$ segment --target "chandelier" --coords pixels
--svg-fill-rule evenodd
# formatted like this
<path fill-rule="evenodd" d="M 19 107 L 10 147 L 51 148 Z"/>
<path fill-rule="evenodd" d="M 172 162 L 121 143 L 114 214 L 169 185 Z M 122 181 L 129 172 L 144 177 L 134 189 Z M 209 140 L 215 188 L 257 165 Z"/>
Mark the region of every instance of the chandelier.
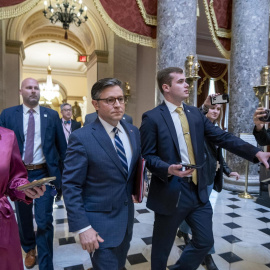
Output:
<path fill-rule="evenodd" d="M 51 54 L 48 54 L 49 58 L 49 64 L 47 70 L 48 74 L 47 75 L 47 79 L 46 83 L 43 83 L 39 84 L 41 96 L 45 98 L 48 102 L 47 103 L 51 104 L 51 99 L 52 101 L 55 97 L 59 97 L 59 91 L 60 89 L 58 84 L 53 84 L 51 74 L 52 70 L 50 66 L 50 58 Z"/>
<path fill-rule="evenodd" d="M 43 12 L 44 16 L 48 19 L 54 24 L 59 21 L 63 24 L 63 29 L 65 29 L 65 39 L 68 39 L 67 31 L 69 28 L 70 23 L 73 23 L 78 27 L 83 23 L 87 21 L 88 17 L 87 16 L 87 7 L 82 5 L 82 0 L 62 0 L 60 4 L 60 0 L 50 0 L 49 3 L 49 7 L 48 5 L 48 1 L 44 1 L 44 8 Z"/>

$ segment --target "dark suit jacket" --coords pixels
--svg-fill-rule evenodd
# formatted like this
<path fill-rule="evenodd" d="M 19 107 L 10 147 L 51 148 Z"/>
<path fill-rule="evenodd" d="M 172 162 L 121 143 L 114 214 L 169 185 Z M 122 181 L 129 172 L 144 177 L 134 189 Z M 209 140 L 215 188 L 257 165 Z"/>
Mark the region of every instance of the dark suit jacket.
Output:
<path fill-rule="evenodd" d="M 228 177 L 231 172 L 231 169 L 229 168 L 222 155 L 222 148 L 218 147 L 215 146 L 210 140 L 206 139 L 205 140 L 205 151 L 206 157 L 205 172 L 205 176 L 208 181 L 207 182 L 208 186 L 214 182 L 214 187 L 213 187 L 217 192 L 221 192 L 221 191 L 223 187 L 223 173 L 225 173 Z M 217 161 L 219 164 L 219 168 L 220 169 L 216 170 L 217 165 Z"/>
<path fill-rule="evenodd" d="M 147 166 L 152 174 L 152 178 L 148 196 L 147 207 L 160 214 L 167 215 L 172 215 L 176 207 L 181 189 L 181 178 L 174 176 L 168 177 L 168 168 L 171 164 L 175 164 L 181 161 L 181 155 L 179 150 L 179 146 L 175 128 L 169 110 L 164 102 L 152 110 L 145 113 L 142 118 L 142 124 L 140 130 L 141 134 L 142 152 L 143 157 L 147 160 Z M 190 132 L 196 164 L 203 164 L 205 160 L 204 155 L 204 136 L 219 146 L 228 150 L 242 157 L 251 161 L 258 162 L 254 155 L 261 149 L 252 146 L 229 133 L 225 132 L 218 127 L 215 127 L 196 107 L 190 106 L 184 104 L 184 108 L 189 124 Z M 208 201 L 207 184 L 207 180 L 204 176 L 204 168 L 198 170 L 197 176 L 198 178 L 198 192 L 200 200 L 204 203 Z"/>
<path fill-rule="evenodd" d="M 140 156 L 140 138 L 138 129 L 132 125 L 121 120 L 121 124 L 129 136 L 133 154 L 127 179 L 120 160 L 109 136 L 98 118 L 95 122 L 75 131 L 70 135 L 64 167 L 62 184 L 64 198 L 68 216 L 69 230 L 72 232 L 77 231 L 90 225 L 96 230 L 105 241 L 100 244 L 101 248 L 114 247 L 118 246 L 124 238 L 126 230 L 132 231 L 134 216 L 134 208 L 131 195 L 133 187 L 136 169 L 136 165 Z"/>
<path fill-rule="evenodd" d="M 55 185 L 59 188 L 61 181 L 61 162 L 63 162 L 65 157 L 66 147 L 66 142 L 61 123 L 60 119 L 57 112 L 51 109 L 40 106 L 41 134 L 41 140 L 43 153 L 45 157 L 48 171 L 50 176 L 56 176 L 57 178 Z M 3 110 L 0 117 L 1 121 L 1 126 L 5 127 L 14 131 L 16 135 L 20 151 L 21 157 L 23 153 L 23 147 L 25 139 L 24 135 L 23 126 L 23 105 L 11 107 Z"/>
<path fill-rule="evenodd" d="M 259 145 L 263 146 L 270 145 L 270 130 L 268 127 L 267 131 L 263 126 L 263 129 L 262 130 L 258 132 L 258 130 L 257 132 L 254 126 L 253 134 L 255 137 L 255 138 Z"/>
<path fill-rule="evenodd" d="M 84 127 L 85 125 L 86 127 L 86 125 L 91 123 L 95 121 L 97 117 L 97 113 L 95 112 L 93 113 L 87 114 L 85 117 Z M 129 123 L 132 124 L 133 124 L 133 120 L 132 117 L 126 114 L 124 114 L 122 120 L 124 120 Z"/>

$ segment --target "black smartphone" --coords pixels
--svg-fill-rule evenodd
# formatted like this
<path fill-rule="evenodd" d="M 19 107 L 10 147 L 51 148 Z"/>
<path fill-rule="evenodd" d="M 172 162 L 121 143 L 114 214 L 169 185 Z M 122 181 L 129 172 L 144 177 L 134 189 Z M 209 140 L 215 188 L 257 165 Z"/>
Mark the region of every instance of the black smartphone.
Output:
<path fill-rule="evenodd" d="M 184 166 L 182 167 L 190 168 L 199 169 L 203 167 L 204 163 L 202 165 L 188 164 L 184 163 L 180 163 L 180 165 Z"/>

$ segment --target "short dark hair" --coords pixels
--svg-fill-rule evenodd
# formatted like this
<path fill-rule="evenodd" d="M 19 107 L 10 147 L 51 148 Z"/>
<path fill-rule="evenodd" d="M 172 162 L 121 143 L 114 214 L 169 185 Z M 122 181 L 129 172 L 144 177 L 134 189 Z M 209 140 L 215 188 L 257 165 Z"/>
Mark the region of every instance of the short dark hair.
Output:
<path fill-rule="evenodd" d="M 72 107 L 71 104 L 68 103 L 64 103 L 60 105 L 61 111 L 63 110 L 63 107 L 69 105 L 71 107 Z"/>
<path fill-rule="evenodd" d="M 91 90 L 91 96 L 93 100 L 98 100 L 103 90 L 108 87 L 115 86 L 119 86 L 122 90 L 123 92 L 122 84 L 123 83 L 119 80 L 115 78 L 105 78 L 101 79 L 94 84 Z"/>
<path fill-rule="evenodd" d="M 157 77 L 157 81 L 159 89 L 163 95 L 163 91 L 164 93 L 162 86 L 163 84 L 167 84 L 167 85 L 171 86 L 171 84 L 172 78 L 170 74 L 173 73 L 178 73 L 183 74 L 183 69 L 182 69 L 178 67 L 170 67 L 163 69 L 159 71 L 158 70 Z"/>

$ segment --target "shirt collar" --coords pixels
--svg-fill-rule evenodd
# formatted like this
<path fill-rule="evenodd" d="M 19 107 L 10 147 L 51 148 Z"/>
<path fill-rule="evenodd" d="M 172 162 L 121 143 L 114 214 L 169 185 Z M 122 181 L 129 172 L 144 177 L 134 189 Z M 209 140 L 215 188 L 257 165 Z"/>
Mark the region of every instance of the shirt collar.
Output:
<path fill-rule="evenodd" d="M 26 114 L 27 114 L 30 109 L 29 107 L 24 104 L 22 104 L 23 106 L 23 113 Z M 32 109 L 38 114 L 40 114 L 40 106 L 38 105 Z"/>
<path fill-rule="evenodd" d="M 99 119 L 101 123 L 105 129 L 108 134 L 111 133 L 115 126 L 113 126 L 104 120 L 100 117 L 99 118 Z M 119 121 L 116 127 L 120 130 L 119 131 L 123 133 L 124 131 L 124 130 L 121 124 L 120 125 L 120 121 Z"/>
<path fill-rule="evenodd" d="M 182 107 L 183 109 L 184 112 L 184 108 L 183 103 L 179 106 L 177 106 L 174 104 L 170 102 L 165 99 L 164 100 L 164 101 L 168 108 L 171 114 L 172 113 L 179 107 Z"/>
<path fill-rule="evenodd" d="M 71 119 L 67 120 L 65 120 L 63 117 L 62 120 L 63 123 L 66 121 L 70 121 L 70 125 L 71 123 Z"/>

